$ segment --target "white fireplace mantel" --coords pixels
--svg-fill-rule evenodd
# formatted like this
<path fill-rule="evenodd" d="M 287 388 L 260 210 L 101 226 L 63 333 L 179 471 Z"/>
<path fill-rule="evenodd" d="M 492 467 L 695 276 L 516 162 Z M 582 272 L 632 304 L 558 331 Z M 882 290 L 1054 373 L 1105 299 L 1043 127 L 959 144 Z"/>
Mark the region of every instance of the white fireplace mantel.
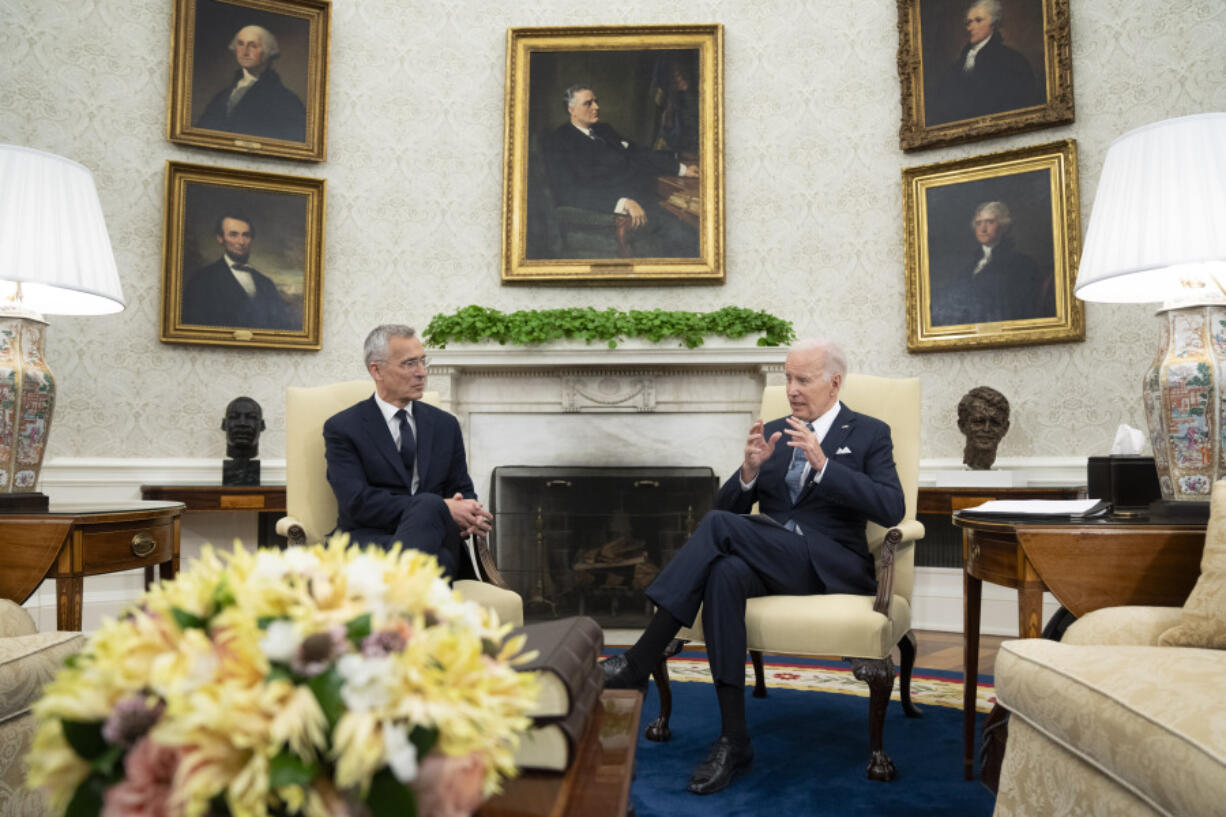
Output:
<path fill-rule="evenodd" d="M 479 368 L 627 367 L 655 366 L 680 369 L 730 366 L 739 367 L 769 366 L 781 369 L 787 351 L 785 347 L 756 346 L 756 337 L 743 339 L 707 338 L 700 347 L 686 348 L 673 338 L 656 343 L 636 338 L 619 341 L 615 348 L 609 348 L 606 342 L 560 341 L 531 346 L 501 345 L 495 342 L 450 344 L 447 348 L 431 352 L 432 376 L 442 367 Z"/>

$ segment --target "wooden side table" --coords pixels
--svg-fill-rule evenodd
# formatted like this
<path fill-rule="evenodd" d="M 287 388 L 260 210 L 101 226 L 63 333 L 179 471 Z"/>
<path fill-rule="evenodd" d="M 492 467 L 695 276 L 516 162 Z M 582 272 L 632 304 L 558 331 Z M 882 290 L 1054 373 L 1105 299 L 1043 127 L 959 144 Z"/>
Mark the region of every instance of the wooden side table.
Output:
<path fill-rule="evenodd" d="M 42 514 L 0 514 L 0 542 L 4 543 L 0 564 L 0 596 L 23 604 L 46 578 L 56 579 L 58 630 L 81 630 L 83 585 L 84 577 L 144 568 L 146 587 L 151 583 L 155 565 L 163 579 L 171 579 L 178 572 L 180 553 L 180 516 L 185 506 L 179 502 L 152 502 L 133 501 L 106 503 L 51 503 L 49 512 Z"/>
<path fill-rule="evenodd" d="M 1019 517 L 985 519 L 954 513 L 953 523 L 964 530 L 964 778 L 973 779 L 975 701 L 977 692 L 980 613 L 983 580 L 1018 590 L 1019 637 L 1040 637 L 1042 630 L 1042 593 L 1048 590 L 1076 617 L 1107 606 L 1130 605 L 1181 606 L 1198 578 L 1206 525 L 1185 524 L 1162 520 L 1115 520 L 1108 518 L 1060 521 Z"/>
<path fill-rule="evenodd" d="M 286 513 L 286 487 L 282 484 L 251 486 L 223 486 L 214 484 L 198 485 L 142 485 L 141 489 L 142 499 L 182 502 L 186 512 L 252 512 L 258 515 L 257 544 L 261 547 L 286 547 L 286 539 L 275 533 L 276 521 Z"/>

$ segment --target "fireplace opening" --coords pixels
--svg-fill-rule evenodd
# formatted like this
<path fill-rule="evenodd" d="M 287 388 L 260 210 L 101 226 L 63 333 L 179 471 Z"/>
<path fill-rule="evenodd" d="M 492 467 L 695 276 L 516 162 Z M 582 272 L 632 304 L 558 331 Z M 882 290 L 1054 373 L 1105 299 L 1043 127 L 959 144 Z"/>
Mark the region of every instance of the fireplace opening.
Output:
<path fill-rule="evenodd" d="M 492 471 L 489 508 L 495 517 L 491 545 L 501 574 L 524 601 L 525 620 L 534 621 L 573 615 L 589 615 L 608 628 L 644 627 L 652 615 L 651 603 L 643 592 L 713 504 L 718 481 L 712 469 L 699 467 L 625 467 L 499 466 Z"/>

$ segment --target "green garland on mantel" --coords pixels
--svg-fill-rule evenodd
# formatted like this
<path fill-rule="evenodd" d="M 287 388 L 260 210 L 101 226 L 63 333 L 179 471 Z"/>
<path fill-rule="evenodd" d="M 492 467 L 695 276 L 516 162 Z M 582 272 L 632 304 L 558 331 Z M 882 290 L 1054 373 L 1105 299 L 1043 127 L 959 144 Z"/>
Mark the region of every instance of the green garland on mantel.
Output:
<path fill-rule="evenodd" d="M 471 304 L 452 314 L 436 314 L 422 334 L 429 345 L 443 350 L 449 342 L 495 341 L 500 344 L 531 345 L 566 339 L 606 342 L 611 349 L 627 338 L 645 338 L 657 344 L 667 338 L 675 338 L 688 348 L 702 346 L 705 336 L 721 336 L 733 339 L 760 333 L 758 346 L 780 346 L 796 338 L 792 323 L 765 312 L 730 306 L 708 313 L 673 310 L 597 310 L 588 306 L 542 310 L 521 310 L 510 313 Z"/>

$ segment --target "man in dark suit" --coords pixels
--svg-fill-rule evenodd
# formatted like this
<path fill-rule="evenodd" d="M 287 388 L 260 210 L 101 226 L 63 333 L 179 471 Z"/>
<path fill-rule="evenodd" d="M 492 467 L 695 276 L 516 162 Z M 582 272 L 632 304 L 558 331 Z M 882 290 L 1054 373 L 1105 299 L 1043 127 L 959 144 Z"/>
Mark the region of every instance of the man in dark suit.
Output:
<path fill-rule="evenodd" d="M 952 278 L 943 280 L 934 279 L 931 306 L 932 325 L 937 326 L 1022 320 L 1056 316 L 1053 275 L 1043 273 L 1031 257 L 1017 250 L 1010 235 L 1013 222 L 1009 208 L 1001 201 L 990 201 L 978 205 L 971 223 L 979 248 Z"/>
<path fill-rule="evenodd" d="M 786 359 L 785 372 L 791 416 L 765 423 L 759 418 L 750 429 L 742 465 L 719 490 L 715 506 L 646 592 L 659 608 L 641 638 L 626 653 L 603 662 L 608 688 L 645 688 L 649 674 L 678 630 L 693 623 L 700 606 L 709 660 L 721 714 L 721 735 L 690 779 L 689 790 L 702 795 L 721 790 L 752 761 L 753 753 L 745 722 L 744 701 L 746 638 L 744 617 L 747 598 L 775 594 L 876 593 L 874 563 L 866 542 L 866 520 L 890 527 L 902 519 L 906 503 L 896 471 L 889 426 L 840 404 L 838 397 L 846 367 L 842 351 L 830 342 L 808 341 L 793 346 Z M 755 501 L 760 514 L 747 516 Z"/>
<path fill-rule="evenodd" d="M 229 47 L 234 53 L 239 66 L 230 83 L 212 98 L 195 124 L 199 127 L 264 137 L 298 141 L 306 141 L 305 108 L 301 100 L 283 84 L 279 75 L 270 65 L 280 54 L 277 40 L 273 34 L 261 26 L 250 25 L 243 28 L 236 34 Z"/>
<path fill-rule="evenodd" d="M 647 150 L 624 138 L 611 126 L 599 120 L 599 102 L 593 90 L 583 85 L 573 85 L 564 92 L 570 121 L 560 126 L 546 141 L 546 170 L 555 205 L 568 206 L 608 213 L 620 213 L 629 217 L 633 243 L 643 236 L 652 251 L 636 251 L 636 255 L 657 255 L 665 257 L 698 257 L 698 231 L 660 206 L 656 180 L 661 176 L 698 176 L 698 166 L 683 164 L 672 152 Z"/>
<path fill-rule="evenodd" d="M 968 7 L 965 20 L 968 42 L 954 62 L 940 78 L 933 98 L 927 108 L 926 123 L 930 126 L 1043 104 L 1045 95 L 1026 56 L 1004 44 L 1000 28 L 1003 13 L 1000 0 L 981 0 Z"/>
<path fill-rule="evenodd" d="M 184 287 L 182 302 L 182 321 L 186 324 L 231 327 L 247 327 L 268 330 L 301 330 L 303 318 L 289 308 L 271 279 L 248 264 L 255 233 L 250 218 L 236 211 L 230 211 L 217 220 L 215 227 L 216 240 L 223 249 L 223 256 L 215 262 L 196 271 Z"/>
<path fill-rule="evenodd" d="M 389 546 L 396 542 L 436 556 L 449 579 L 476 578 L 475 569 L 462 544 L 461 537 L 489 531 L 492 517 L 477 500 L 466 464 L 465 449 L 456 417 L 420 401 L 426 384 L 428 359 L 414 329 L 400 324 L 375 327 L 365 340 L 365 363 L 375 385 L 375 395 L 329 418 L 324 425 L 327 478 L 338 500 L 338 532 L 348 532 L 354 541 Z"/>

